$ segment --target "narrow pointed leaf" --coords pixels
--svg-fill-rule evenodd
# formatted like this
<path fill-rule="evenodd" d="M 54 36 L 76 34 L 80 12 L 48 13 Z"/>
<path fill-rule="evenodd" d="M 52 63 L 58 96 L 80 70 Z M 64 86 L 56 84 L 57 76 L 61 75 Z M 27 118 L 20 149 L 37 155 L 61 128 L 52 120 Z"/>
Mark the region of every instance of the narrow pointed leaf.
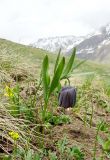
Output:
<path fill-rule="evenodd" d="M 58 53 L 55 65 L 54 69 L 54 73 L 55 73 L 59 62 L 61 50 L 61 48 L 60 48 Z"/>
<path fill-rule="evenodd" d="M 69 72 L 69 74 L 64 76 L 63 78 L 62 76 L 62 80 L 64 77 L 65 79 L 70 78 L 73 72 L 73 70 L 77 69 L 79 66 L 86 62 L 86 60 L 84 60 L 80 62 L 72 68 L 71 72 Z M 89 75 L 90 74 L 94 74 L 94 72 L 84 72 L 86 73 L 83 72 L 81 73 L 74 73 L 74 75 L 80 75 L 78 76 L 82 75 L 86 75 L 85 74 Z"/>
<path fill-rule="evenodd" d="M 50 76 L 47 72 L 47 84 L 49 87 L 50 81 Z"/>
<path fill-rule="evenodd" d="M 42 77 L 43 89 L 45 100 L 47 97 L 48 90 L 49 80 L 48 69 L 49 65 L 48 58 L 47 54 L 44 58 L 42 66 Z"/>
<path fill-rule="evenodd" d="M 67 76 L 72 69 L 73 65 L 76 52 L 76 48 L 74 48 L 71 56 L 63 72 L 63 76 L 61 77 L 63 77 Z"/>
<path fill-rule="evenodd" d="M 65 59 L 64 56 L 58 66 L 54 75 L 50 86 L 49 95 L 50 97 L 50 95 L 58 85 L 63 71 L 65 63 Z"/>

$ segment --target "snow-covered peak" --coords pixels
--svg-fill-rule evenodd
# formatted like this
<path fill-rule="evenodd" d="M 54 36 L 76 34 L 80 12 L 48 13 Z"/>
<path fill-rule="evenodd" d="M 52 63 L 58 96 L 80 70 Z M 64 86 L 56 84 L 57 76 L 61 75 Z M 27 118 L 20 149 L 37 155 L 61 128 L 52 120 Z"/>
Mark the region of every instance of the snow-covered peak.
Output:
<path fill-rule="evenodd" d="M 53 52 L 55 52 L 61 48 L 63 53 L 64 52 L 65 52 L 71 49 L 76 45 L 77 45 L 84 40 L 84 37 L 67 36 L 66 36 L 62 36 L 60 37 L 56 37 L 42 38 L 38 39 L 34 44 L 31 45 L 38 48 L 43 48 L 43 49 Z"/>
<path fill-rule="evenodd" d="M 32 46 L 39 48 L 40 48 L 53 52 L 55 52 L 59 50 L 59 48 L 61 48 L 63 53 L 70 54 L 73 47 L 76 47 L 77 49 L 77 56 L 81 58 L 95 59 L 96 58 L 96 54 L 99 58 L 100 56 L 102 61 L 104 57 L 109 57 L 107 56 L 110 52 L 109 50 L 110 48 L 110 24 L 106 24 L 108 25 L 103 26 L 97 30 L 91 33 L 86 36 L 82 37 L 77 37 L 72 35 L 68 36 L 55 37 L 43 38 L 38 39 Z M 100 53 L 101 51 L 101 55 Z"/>

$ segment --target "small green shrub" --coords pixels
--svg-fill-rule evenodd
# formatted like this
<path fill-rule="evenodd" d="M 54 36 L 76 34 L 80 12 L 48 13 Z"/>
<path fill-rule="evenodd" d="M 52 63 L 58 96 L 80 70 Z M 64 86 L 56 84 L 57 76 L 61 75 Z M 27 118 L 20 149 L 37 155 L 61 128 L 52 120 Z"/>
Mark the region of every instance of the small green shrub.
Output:
<path fill-rule="evenodd" d="M 76 160 L 84 160 L 84 158 L 85 154 L 82 152 L 78 146 L 73 146 L 73 147 L 68 149 L 68 154 L 71 160 L 73 156 L 75 159 Z"/>
<path fill-rule="evenodd" d="M 62 115 L 64 114 L 60 115 L 52 115 L 52 113 L 51 112 L 47 112 L 46 116 L 45 117 L 45 121 L 46 123 L 50 123 L 52 125 L 58 125 L 67 124 L 71 122 L 71 118 L 67 115 Z"/>
<path fill-rule="evenodd" d="M 61 157 L 61 158 L 66 160 L 66 159 L 70 160 L 73 159 L 73 156 L 75 160 L 84 160 L 85 155 L 78 146 L 74 146 L 70 147 L 66 146 L 68 145 L 68 141 L 66 137 L 64 137 L 64 139 L 58 141 L 57 146 L 58 150 L 60 151 Z"/>

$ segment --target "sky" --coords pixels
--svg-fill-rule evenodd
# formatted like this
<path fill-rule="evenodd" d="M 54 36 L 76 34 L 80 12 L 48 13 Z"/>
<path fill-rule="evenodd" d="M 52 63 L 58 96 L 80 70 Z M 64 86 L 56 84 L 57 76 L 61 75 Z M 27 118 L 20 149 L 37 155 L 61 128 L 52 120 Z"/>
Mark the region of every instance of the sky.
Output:
<path fill-rule="evenodd" d="M 110 0 L 0 0 L 0 38 L 3 38 L 11 40 L 20 43 L 29 44 L 37 41 L 38 38 L 49 37 L 62 36 L 69 35 L 82 36 L 90 33 L 96 30 L 100 27 L 110 22 Z"/>

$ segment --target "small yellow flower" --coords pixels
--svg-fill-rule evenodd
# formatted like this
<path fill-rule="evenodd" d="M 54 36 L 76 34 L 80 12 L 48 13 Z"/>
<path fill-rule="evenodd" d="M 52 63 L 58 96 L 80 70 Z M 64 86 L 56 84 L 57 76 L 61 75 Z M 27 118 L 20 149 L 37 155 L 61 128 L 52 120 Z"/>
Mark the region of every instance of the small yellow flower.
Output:
<path fill-rule="evenodd" d="M 9 135 L 13 140 L 18 140 L 20 136 L 19 135 L 17 132 L 11 131 L 10 130 Z"/>
<path fill-rule="evenodd" d="M 11 88 L 6 85 L 5 89 L 6 93 L 4 95 L 8 97 L 13 97 L 14 96 L 13 91 Z"/>

